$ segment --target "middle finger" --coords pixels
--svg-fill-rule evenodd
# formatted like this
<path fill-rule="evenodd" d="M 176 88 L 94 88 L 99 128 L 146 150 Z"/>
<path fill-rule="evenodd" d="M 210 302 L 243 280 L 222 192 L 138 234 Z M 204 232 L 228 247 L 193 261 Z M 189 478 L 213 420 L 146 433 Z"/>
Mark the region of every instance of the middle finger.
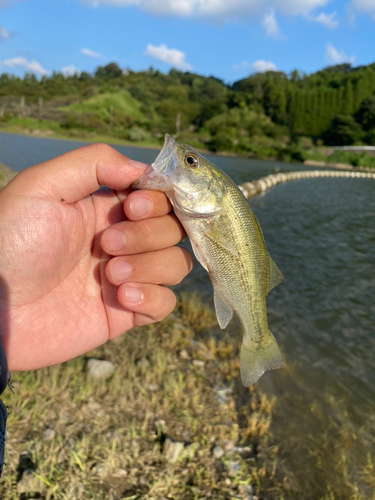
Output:
<path fill-rule="evenodd" d="M 162 250 L 123 257 L 116 257 L 110 260 L 106 267 L 106 274 L 107 278 L 113 285 L 118 286 L 127 281 L 142 283 L 150 283 L 168 286 L 179 284 L 193 268 L 193 256 L 186 248 L 173 246 Z"/>
<path fill-rule="evenodd" d="M 174 214 L 171 213 L 165 216 L 135 221 L 125 221 L 113 225 L 104 232 L 101 238 L 101 245 L 104 251 L 110 255 L 118 256 L 123 255 L 128 255 L 158 250 L 172 246 L 177 244 L 184 238 L 186 234 L 182 226 Z"/>

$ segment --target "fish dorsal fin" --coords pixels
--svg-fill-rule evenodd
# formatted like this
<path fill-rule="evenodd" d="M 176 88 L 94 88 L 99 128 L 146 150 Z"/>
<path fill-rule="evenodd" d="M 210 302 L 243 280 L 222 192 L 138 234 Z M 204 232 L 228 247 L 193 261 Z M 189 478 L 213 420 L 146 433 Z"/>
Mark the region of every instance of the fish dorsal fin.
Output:
<path fill-rule="evenodd" d="M 269 259 L 269 271 L 270 269 L 269 278 L 269 282 L 267 290 L 267 294 L 275 287 L 279 284 L 285 281 L 283 274 L 281 272 L 273 260 L 270 255 L 268 255 Z"/>
<path fill-rule="evenodd" d="M 214 290 L 214 300 L 217 318 L 220 328 L 224 330 L 231 320 L 233 315 L 233 311 L 224 301 L 218 292 Z"/>

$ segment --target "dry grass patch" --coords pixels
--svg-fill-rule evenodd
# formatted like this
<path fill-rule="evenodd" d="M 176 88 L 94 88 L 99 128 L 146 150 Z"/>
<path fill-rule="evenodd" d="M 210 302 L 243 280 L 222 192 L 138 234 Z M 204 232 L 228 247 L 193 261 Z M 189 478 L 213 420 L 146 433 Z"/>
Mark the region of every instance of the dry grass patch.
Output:
<path fill-rule="evenodd" d="M 14 375 L 14 394 L 4 393 L 4 401 L 10 408 L 5 469 L 0 484 L 0 498 L 6 500 L 22 498 L 63 499 L 189 499 L 212 498 L 217 499 L 248 498 L 265 493 L 264 478 L 272 474 L 272 465 L 267 454 L 267 432 L 273 403 L 254 393 L 249 404 L 239 412 L 233 398 L 231 380 L 239 380 L 238 361 L 233 362 L 233 347 L 195 339 L 195 327 L 203 328 L 203 319 L 198 315 L 196 299 L 184 296 L 177 309 L 183 313 L 159 324 L 137 329 L 81 357 L 58 366 Z M 108 380 L 94 380 L 87 374 L 87 362 L 89 358 L 110 360 L 117 368 Z M 165 455 L 165 441 L 182 443 L 179 455 L 173 461 Z M 204 320 L 210 322 L 212 312 Z M 260 459 L 261 449 L 265 458 Z"/>

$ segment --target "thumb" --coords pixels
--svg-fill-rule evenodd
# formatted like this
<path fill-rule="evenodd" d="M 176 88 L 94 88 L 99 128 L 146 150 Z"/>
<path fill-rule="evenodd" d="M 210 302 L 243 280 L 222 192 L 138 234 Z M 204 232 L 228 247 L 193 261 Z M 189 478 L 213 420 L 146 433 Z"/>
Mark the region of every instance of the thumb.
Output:
<path fill-rule="evenodd" d="M 32 197 L 47 197 L 58 201 L 63 200 L 69 203 L 74 203 L 93 193 L 103 186 L 116 190 L 122 190 L 128 188 L 133 182 L 139 178 L 148 167 L 146 164 L 129 159 L 108 145 L 99 143 L 79 148 L 42 163 L 26 169 L 18 174 L 8 186 L 13 189 L 22 190 L 23 195 L 30 193 Z"/>

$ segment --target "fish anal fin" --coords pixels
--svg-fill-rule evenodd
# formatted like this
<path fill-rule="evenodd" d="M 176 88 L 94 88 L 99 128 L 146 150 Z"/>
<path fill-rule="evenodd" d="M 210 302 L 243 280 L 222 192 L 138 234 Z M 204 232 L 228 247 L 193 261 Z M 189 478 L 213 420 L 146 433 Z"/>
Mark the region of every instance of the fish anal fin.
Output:
<path fill-rule="evenodd" d="M 214 289 L 214 301 L 217 319 L 220 327 L 222 329 L 226 328 L 233 316 L 233 311 L 225 302 L 220 295 Z"/>
<path fill-rule="evenodd" d="M 275 338 L 274 337 L 271 332 L 268 332 L 268 342 L 259 344 L 245 337 L 241 348 L 240 363 L 241 378 L 244 386 L 247 387 L 253 385 L 266 371 L 281 368 L 284 366 L 283 358 Z"/>
<path fill-rule="evenodd" d="M 271 257 L 268 254 L 269 260 L 269 281 L 267 289 L 267 294 L 274 288 L 279 284 L 285 281 L 283 274 L 281 272 Z"/>

